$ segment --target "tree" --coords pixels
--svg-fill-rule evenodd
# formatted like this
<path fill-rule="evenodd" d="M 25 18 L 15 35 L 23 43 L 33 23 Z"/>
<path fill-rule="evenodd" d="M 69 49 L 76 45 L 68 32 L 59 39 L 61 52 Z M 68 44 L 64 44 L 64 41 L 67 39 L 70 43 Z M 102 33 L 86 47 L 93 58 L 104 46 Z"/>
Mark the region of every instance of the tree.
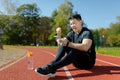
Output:
<path fill-rule="evenodd" d="M 99 37 L 99 33 L 97 29 L 96 30 L 92 30 L 92 31 L 94 38 L 95 44 L 97 48 L 97 50 L 100 45 L 100 43 L 99 39 L 100 41 Z"/>
<path fill-rule="evenodd" d="M 3 33 L 4 33 L 2 29 L 0 29 L 0 49 L 3 49 L 2 40 L 3 40 L 2 37 Z"/>
<path fill-rule="evenodd" d="M 35 33 L 37 28 L 37 30 L 39 30 L 40 24 L 40 9 L 36 7 L 38 6 L 35 4 L 23 4 L 25 5 L 21 5 L 17 10 L 17 14 L 16 14 L 19 26 L 18 28 L 19 28 L 17 32 L 19 32 L 19 34 L 18 34 L 20 38 L 20 40 L 21 38 L 23 42 L 21 43 L 28 44 L 35 43 L 36 41 L 36 39 L 39 33 Z"/>
<path fill-rule="evenodd" d="M 110 29 L 108 33 L 107 44 L 107 45 L 112 46 L 120 46 L 120 22 L 120 17 L 117 17 L 117 18 L 119 21 L 119 22 L 115 23 L 111 23 L 110 25 Z"/>
<path fill-rule="evenodd" d="M 8 32 L 9 27 L 8 23 L 9 25 L 9 16 L 5 15 L 1 14 L 3 15 L 0 15 L 0 28 L 4 33 L 1 35 L 0 40 L 1 45 L 5 43 L 8 37 L 6 34 L 7 30 Z"/>
<path fill-rule="evenodd" d="M 114 23 L 116 24 L 111 23 L 110 27 L 110 31 L 109 34 L 112 35 L 117 35 L 115 36 L 120 35 L 120 23 Z"/>
<path fill-rule="evenodd" d="M 17 2 L 14 0 L 1 0 L 1 6 L 3 9 L 2 13 L 6 14 L 4 15 L 9 15 L 17 13 L 16 12 L 16 8 Z"/>
<path fill-rule="evenodd" d="M 41 29 L 38 31 L 41 32 L 39 36 L 39 38 L 40 42 L 44 44 L 44 45 L 48 45 L 49 43 L 48 36 L 50 35 L 51 31 L 51 24 L 50 26 L 51 22 L 51 18 L 44 16 L 45 17 L 41 17 L 41 22 L 40 20 L 41 24 L 40 25 Z"/>
<path fill-rule="evenodd" d="M 66 35 L 68 31 L 67 29 L 68 25 L 68 19 L 72 14 L 73 7 L 72 3 L 67 0 L 65 0 L 65 3 L 60 5 L 58 8 L 58 10 L 55 10 L 53 13 L 53 17 L 52 15 L 54 26 L 53 24 L 52 31 L 52 32 L 50 36 L 49 37 L 50 40 L 53 40 L 56 33 L 55 34 L 55 30 L 57 27 L 61 27 L 62 31 L 62 37 Z"/>
<path fill-rule="evenodd" d="M 98 33 L 99 31 L 99 37 L 100 41 L 99 39 L 100 43 L 101 48 L 102 47 L 106 45 L 106 39 L 108 38 L 108 34 L 110 30 L 109 28 L 99 28 Z"/>

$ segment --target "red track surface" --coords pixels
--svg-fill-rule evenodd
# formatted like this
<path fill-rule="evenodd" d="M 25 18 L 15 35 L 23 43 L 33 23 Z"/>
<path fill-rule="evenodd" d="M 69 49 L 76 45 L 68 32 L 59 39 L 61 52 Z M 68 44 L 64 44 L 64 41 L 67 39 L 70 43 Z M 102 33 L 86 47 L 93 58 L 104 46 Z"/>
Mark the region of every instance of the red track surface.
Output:
<path fill-rule="evenodd" d="M 107 56 L 97 54 L 97 58 L 96 63 L 94 68 L 90 70 L 81 70 L 77 69 L 71 65 L 69 65 L 66 67 L 61 69 L 56 72 L 56 76 L 55 78 L 51 78 L 43 77 L 37 74 L 32 70 L 28 70 L 27 67 L 27 58 L 26 56 L 19 60 L 12 62 L 14 63 L 8 63 L 10 64 L 3 66 L 5 67 L 0 68 L 0 80 L 120 80 L 120 58 L 117 57 Z M 34 56 L 33 55 L 34 62 L 34 66 L 35 68 L 38 67 L 45 65 L 54 59 L 54 58 L 56 51 L 55 49 L 39 48 L 27 48 L 28 51 L 32 51 Z"/>

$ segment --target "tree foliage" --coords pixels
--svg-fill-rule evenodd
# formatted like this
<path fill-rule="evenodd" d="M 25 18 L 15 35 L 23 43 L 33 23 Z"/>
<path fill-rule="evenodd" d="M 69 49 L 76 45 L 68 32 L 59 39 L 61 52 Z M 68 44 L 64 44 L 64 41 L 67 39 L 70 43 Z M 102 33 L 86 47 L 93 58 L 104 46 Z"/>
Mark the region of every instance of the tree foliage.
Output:
<path fill-rule="evenodd" d="M 36 41 L 38 36 L 39 36 L 38 30 L 40 30 L 39 26 L 40 28 L 40 16 L 39 18 L 40 14 L 40 9 L 36 7 L 38 6 L 35 4 L 23 4 L 25 5 L 21 5 L 17 10 L 18 14 L 17 13 L 18 19 L 21 23 L 21 25 L 20 29 L 21 27 L 20 31 L 21 29 L 19 36 L 24 40 L 22 41 L 26 44 L 35 43 L 35 41 Z"/>
<path fill-rule="evenodd" d="M 55 43 L 54 38 L 55 34 L 56 36 L 56 31 L 55 31 L 57 27 L 61 27 L 62 29 L 62 37 L 64 37 L 68 32 L 70 27 L 69 26 L 68 19 L 73 13 L 73 7 L 72 3 L 67 0 L 65 0 L 65 3 L 61 4 L 58 8 L 58 9 L 53 11 L 52 16 L 52 17 L 41 16 L 41 11 L 37 6 L 36 4 L 25 4 L 20 6 L 17 10 L 16 14 L 12 15 L 7 15 L 2 13 L 5 13 L 0 11 L 0 30 L 1 28 L 4 32 L 3 36 L 1 37 L 0 38 L 0 42 L 7 44 L 15 44 L 30 45 L 31 43 L 38 44 L 38 43 L 40 44 L 47 45 Z M 97 47 L 102 46 L 102 47 L 107 46 L 119 46 L 120 48 L 120 16 L 117 16 L 117 18 L 118 22 L 114 23 L 111 23 L 109 28 L 100 28 L 92 31 L 94 35 L 95 43 Z M 8 0 L 4 0 L 2 1 L 6 1 Z M 11 1 L 12 3 L 12 0 Z"/>
<path fill-rule="evenodd" d="M 60 5 L 58 8 L 58 10 L 53 11 L 52 15 L 53 14 L 52 16 L 53 20 L 53 26 L 52 24 L 53 28 L 52 26 L 52 32 L 49 38 L 50 40 L 53 39 L 54 39 L 54 37 L 56 33 L 55 34 L 55 30 L 57 27 L 61 27 L 62 31 L 62 37 L 65 36 L 68 31 L 67 29 L 68 25 L 68 19 L 72 14 L 73 7 L 72 3 L 67 0 L 65 0 L 65 3 Z"/>
<path fill-rule="evenodd" d="M 110 46 L 120 46 L 120 22 L 115 23 L 113 25 L 113 22 L 110 26 L 109 33 L 108 31 L 108 36 L 106 40 L 106 44 Z"/>
<path fill-rule="evenodd" d="M 99 47 L 100 43 L 99 39 L 100 41 L 99 36 L 100 36 L 97 29 L 96 30 L 92 30 L 92 31 L 94 35 L 94 41 L 97 48 Z"/>
<path fill-rule="evenodd" d="M 100 28 L 98 29 L 99 39 L 99 43 L 100 45 L 98 46 L 120 46 L 120 18 L 118 15 L 117 20 L 118 18 L 118 22 L 114 23 L 111 23 L 109 28 Z M 92 31 L 95 32 L 95 30 Z M 95 33 L 94 35 L 96 35 Z M 95 36 L 95 38 L 96 38 L 96 37 Z"/>

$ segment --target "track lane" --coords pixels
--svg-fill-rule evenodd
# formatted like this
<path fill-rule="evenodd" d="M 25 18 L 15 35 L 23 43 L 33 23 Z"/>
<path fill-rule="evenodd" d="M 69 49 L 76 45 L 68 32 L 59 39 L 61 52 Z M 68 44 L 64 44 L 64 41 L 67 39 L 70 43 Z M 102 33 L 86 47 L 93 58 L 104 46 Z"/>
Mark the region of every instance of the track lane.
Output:
<path fill-rule="evenodd" d="M 119 61 L 120 59 L 115 57 L 110 56 L 98 55 L 97 53 L 97 60 L 94 68 L 90 70 L 81 70 L 77 69 L 71 65 L 68 65 L 67 67 L 70 73 L 74 80 L 119 80 L 120 78 L 120 68 L 119 64 L 120 65 Z M 27 70 L 27 57 L 26 57 L 22 59 L 14 64 L 13 64 L 6 68 L 0 71 L 0 80 L 68 80 L 68 77 L 67 77 L 64 69 L 63 68 L 57 71 L 56 76 L 55 78 L 50 78 L 42 77 L 34 72 L 35 71 L 31 71 Z M 54 57 L 50 55 L 49 55 L 45 52 L 43 51 L 47 51 L 50 52 L 55 55 L 56 53 L 56 49 L 40 48 L 25 48 L 28 50 L 33 52 L 34 53 L 34 57 L 33 58 L 35 62 L 34 63 L 34 67 L 37 67 L 45 65 L 50 62 L 50 61 L 54 59 Z M 108 64 L 111 63 L 113 64 Z M 114 65 L 115 64 L 117 65 Z"/>

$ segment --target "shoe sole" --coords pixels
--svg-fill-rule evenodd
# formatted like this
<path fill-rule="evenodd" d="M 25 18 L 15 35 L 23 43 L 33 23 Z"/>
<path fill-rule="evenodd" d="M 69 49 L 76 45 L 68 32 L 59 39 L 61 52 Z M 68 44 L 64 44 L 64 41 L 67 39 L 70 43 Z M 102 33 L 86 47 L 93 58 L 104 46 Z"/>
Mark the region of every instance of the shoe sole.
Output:
<path fill-rule="evenodd" d="M 54 78 L 55 76 L 55 74 L 50 73 L 46 75 L 40 74 L 41 73 L 37 72 L 37 69 L 33 70 L 38 74 L 44 77 Z"/>

